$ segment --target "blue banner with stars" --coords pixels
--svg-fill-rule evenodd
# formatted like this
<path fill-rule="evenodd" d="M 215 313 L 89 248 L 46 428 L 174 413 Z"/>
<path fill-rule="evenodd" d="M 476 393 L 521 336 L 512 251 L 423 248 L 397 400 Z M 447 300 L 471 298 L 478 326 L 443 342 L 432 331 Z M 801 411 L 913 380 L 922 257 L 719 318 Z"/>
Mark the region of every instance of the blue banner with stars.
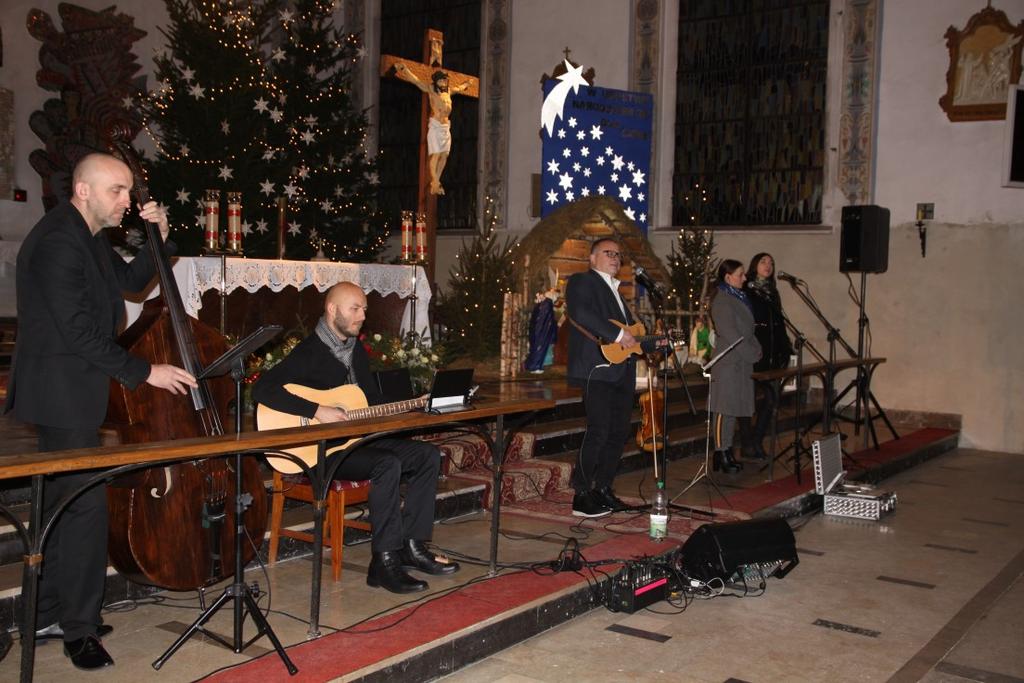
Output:
<path fill-rule="evenodd" d="M 542 218 L 563 205 L 589 196 L 608 196 L 618 200 L 628 217 L 637 223 L 646 234 L 650 219 L 648 183 L 652 141 L 653 97 L 648 94 L 581 85 L 573 92 L 563 80 L 549 80 L 544 83 L 545 110 L 556 109 L 544 117 L 554 122 L 542 128 Z M 561 108 L 561 117 L 557 116 L 557 108 Z"/>

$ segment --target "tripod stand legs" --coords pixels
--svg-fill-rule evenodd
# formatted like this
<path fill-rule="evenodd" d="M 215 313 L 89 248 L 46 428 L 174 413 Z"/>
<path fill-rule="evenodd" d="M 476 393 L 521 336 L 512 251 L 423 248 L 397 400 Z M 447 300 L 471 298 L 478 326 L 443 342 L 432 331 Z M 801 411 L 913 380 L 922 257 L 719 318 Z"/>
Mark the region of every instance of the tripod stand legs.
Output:
<path fill-rule="evenodd" d="M 225 589 L 221 596 L 194 621 L 189 627 L 151 666 L 158 671 L 168 659 L 174 655 L 181 646 L 197 633 L 202 633 L 237 653 L 241 653 L 250 645 L 262 636 L 267 635 L 291 676 L 299 672 L 273 631 L 247 587 L 244 583 L 234 583 Z M 231 643 L 211 632 L 204 630 L 203 625 L 230 601 L 234 603 L 234 637 Z M 245 611 L 249 614 L 257 627 L 257 632 L 249 641 L 242 643 L 242 627 Z"/>

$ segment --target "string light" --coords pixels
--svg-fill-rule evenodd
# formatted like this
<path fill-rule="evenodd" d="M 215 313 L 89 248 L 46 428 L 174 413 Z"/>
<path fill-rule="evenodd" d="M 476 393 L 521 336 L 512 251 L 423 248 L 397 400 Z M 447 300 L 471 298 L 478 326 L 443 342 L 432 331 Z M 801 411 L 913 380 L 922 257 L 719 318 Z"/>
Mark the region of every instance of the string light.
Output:
<path fill-rule="evenodd" d="M 366 156 L 368 121 L 349 101 L 349 80 L 362 51 L 359 36 L 337 30 L 332 23 L 336 2 L 299 0 L 292 9 L 278 11 L 277 1 L 257 0 L 244 5 L 214 0 L 196 0 L 171 7 L 171 27 L 167 30 L 168 48 L 159 49 L 155 58 L 157 87 L 134 98 L 156 152 L 161 175 L 177 169 L 178 184 L 195 194 L 212 184 L 215 173 L 226 167 L 241 184 L 248 178 L 244 202 L 250 216 L 265 211 L 264 220 L 276 216 L 278 194 L 288 187 L 288 211 L 303 228 L 309 250 L 321 250 L 332 258 L 368 258 L 386 247 L 389 226 L 372 203 L 355 199 L 371 193 L 378 181 L 375 163 Z M 201 126 L 213 116 L 231 127 L 220 137 Z M 270 183 L 274 194 L 257 190 L 261 181 Z M 193 207 L 187 204 L 172 208 L 187 216 Z M 261 100 L 266 110 L 252 111 Z"/>

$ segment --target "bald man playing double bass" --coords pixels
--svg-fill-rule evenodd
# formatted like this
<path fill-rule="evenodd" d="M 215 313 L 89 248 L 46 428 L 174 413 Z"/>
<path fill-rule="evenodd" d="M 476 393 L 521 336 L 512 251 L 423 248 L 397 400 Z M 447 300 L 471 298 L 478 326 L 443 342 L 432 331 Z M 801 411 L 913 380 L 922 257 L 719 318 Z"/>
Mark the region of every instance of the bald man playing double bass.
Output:
<path fill-rule="evenodd" d="M 132 173 L 124 163 L 106 154 L 90 154 L 81 159 L 72 173 L 72 197 L 51 210 L 33 227 L 18 253 L 16 278 L 18 331 L 5 411 L 37 428 L 39 452 L 100 446 L 99 428 L 105 418 L 111 377 L 131 389 L 144 382 L 180 395 L 196 385 L 194 377 L 179 367 L 152 364 L 129 353 L 115 342 L 125 318 L 122 291 L 142 291 L 154 276 L 155 266 L 148 253 L 127 263 L 113 250 L 103 229 L 119 225 L 131 202 Z M 101 618 L 107 562 L 107 509 L 105 485 L 96 485 L 79 495 L 58 519 L 44 547 L 39 590 L 37 640 L 63 639 L 65 653 L 78 669 L 98 670 L 114 663 L 100 639 L 112 630 Z M 93 473 L 71 473 L 47 477 L 44 487 L 44 519 L 48 520 L 61 500 L 86 482 Z M 138 208 L 143 219 L 157 224 L 165 241 L 170 228 L 163 208 L 152 201 Z"/>

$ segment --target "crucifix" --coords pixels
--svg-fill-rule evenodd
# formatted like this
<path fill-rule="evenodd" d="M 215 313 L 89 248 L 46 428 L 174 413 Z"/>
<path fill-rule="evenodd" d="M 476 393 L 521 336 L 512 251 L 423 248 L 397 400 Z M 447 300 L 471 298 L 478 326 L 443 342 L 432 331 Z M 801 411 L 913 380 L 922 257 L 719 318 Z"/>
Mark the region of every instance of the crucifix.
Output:
<path fill-rule="evenodd" d="M 421 134 L 418 183 L 418 211 L 426 215 L 427 251 L 430 257 L 426 265 L 428 277 L 433 280 L 436 258 L 437 196 L 444 193 L 441 178 L 451 145 L 449 116 L 452 108 L 451 95 L 456 94 L 474 98 L 479 98 L 479 81 L 477 77 L 442 69 L 443 32 L 428 28 L 425 32 L 422 64 L 386 54 L 381 56 L 380 75 L 386 77 L 395 77 L 413 84 L 423 92 L 421 114 Z"/>

